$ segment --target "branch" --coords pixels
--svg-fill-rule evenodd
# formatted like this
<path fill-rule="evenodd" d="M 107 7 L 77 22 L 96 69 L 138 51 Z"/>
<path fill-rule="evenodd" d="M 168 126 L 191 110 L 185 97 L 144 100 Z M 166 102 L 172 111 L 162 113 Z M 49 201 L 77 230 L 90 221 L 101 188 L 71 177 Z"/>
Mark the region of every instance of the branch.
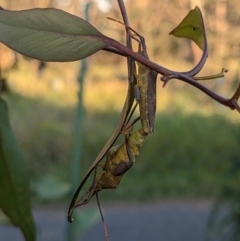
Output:
<path fill-rule="evenodd" d="M 240 107 L 238 104 L 238 100 L 240 96 L 240 83 L 236 91 L 232 97 L 228 99 L 225 98 L 217 94 L 198 82 L 194 81 L 194 79 L 185 75 L 179 74 L 177 75 L 166 78 L 165 76 L 161 77 L 161 80 L 164 82 L 169 79 L 178 79 L 183 81 L 197 88 L 206 94 L 210 97 L 218 102 L 223 105 L 228 107 L 233 110 L 237 109 L 236 110 L 240 113 Z"/>
<path fill-rule="evenodd" d="M 169 80 L 174 78 L 177 79 L 181 80 L 197 88 L 218 102 L 234 110 L 235 109 L 239 111 L 240 108 L 237 102 L 237 101 L 239 97 L 239 91 L 240 93 L 239 87 L 233 97 L 229 99 L 226 99 L 219 95 L 215 93 L 200 83 L 194 80 L 193 77 L 195 76 L 190 76 L 189 73 L 194 73 L 198 71 L 204 65 L 206 56 L 204 54 L 203 56 L 198 64 L 194 69 L 194 72 L 193 70 L 186 72 L 178 72 L 171 70 L 168 69 L 150 60 L 143 57 L 115 40 L 105 36 L 101 37 L 96 37 L 100 40 L 104 42 L 109 46 L 114 49 L 116 49 L 122 53 L 123 53 L 123 55 L 129 56 L 151 69 L 162 75 L 161 80 L 166 83 Z M 205 53 L 206 55 L 206 51 L 204 51 Z"/>
<path fill-rule="evenodd" d="M 120 55 L 121 56 L 128 57 L 127 54 L 126 54 L 123 52 L 113 47 L 109 46 L 108 46 L 104 48 L 103 49 L 103 50 L 109 52 Z"/>
<path fill-rule="evenodd" d="M 123 0 L 118 0 L 119 7 L 122 15 L 123 21 L 125 25 L 129 26 L 129 22 L 125 6 Z M 129 32 L 129 30 L 126 26 L 126 32 Z"/>
<path fill-rule="evenodd" d="M 200 25 L 200 28 L 203 35 L 203 41 L 201 45 L 203 47 L 200 47 L 203 51 L 202 55 L 199 61 L 194 68 L 190 70 L 185 72 L 174 72 L 176 73 L 183 74 L 192 77 L 199 73 L 203 67 L 205 63 L 208 56 L 208 47 L 206 34 L 205 27 L 202 15 L 200 10 L 197 6 L 195 9 L 190 11 L 191 14 L 193 14 L 193 10 L 195 15 L 196 13 L 198 17 L 198 21 L 201 21 L 200 23 L 198 22 L 198 25 Z M 127 34 L 129 34 L 129 29 L 126 28 L 129 26 L 128 18 L 127 20 L 127 15 L 123 0 L 118 0 L 119 6 L 124 20 L 124 24 L 126 29 Z M 189 20 L 191 23 L 192 19 L 192 15 L 190 20 L 190 15 L 187 15 L 183 21 L 181 22 L 179 26 L 183 23 L 186 28 L 186 22 L 188 27 L 190 26 L 192 30 L 192 22 L 189 26 Z M 124 56 L 124 54 L 120 51 L 112 48 L 112 45 L 110 50 L 106 46 L 105 50 L 109 51 L 113 51 L 113 52 Z M 191 36 L 185 33 L 184 36 L 182 33 L 181 37 L 186 37 L 191 39 L 195 42 L 195 38 L 194 35 L 190 34 Z M 168 34 L 174 34 L 173 31 L 179 28 L 177 27 L 172 31 Z M 132 31 L 136 33 L 133 29 Z"/>
<path fill-rule="evenodd" d="M 126 37 L 126 44 L 128 48 L 132 50 L 132 41 L 130 35 L 130 29 L 126 26 L 129 26 L 129 22 L 128 18 L 127 13 L 124 2 L 123 0 L 118 0 L 119 7 L 122 15 L 123 21 L 125 25 Z M 128 76 L 129 85 L 131 84 L 133 75 L 134 74 L 133 65 L 134 65 L 133 61 L 131 57 L 127 55 L 127 56 Z"/>

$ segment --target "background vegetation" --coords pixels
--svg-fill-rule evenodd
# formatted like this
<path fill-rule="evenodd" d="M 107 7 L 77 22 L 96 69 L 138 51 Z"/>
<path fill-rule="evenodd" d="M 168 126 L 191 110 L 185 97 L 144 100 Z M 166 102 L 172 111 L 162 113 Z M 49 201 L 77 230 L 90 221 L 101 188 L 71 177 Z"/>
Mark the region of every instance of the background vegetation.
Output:
<path fill-rule="evenodd" d="M 100 194 L 103 200 L 116 200 L 149 201 L 163 199 L 213 199 L 227 179 L 233 185 L 239 181 L 239 175 L 230 180 L 226 178 L 232 165 L 239 161 L 240 128 L 238 123 L 239 115 L 219 105 L 198 91 L 176 80 L 172 80 L 164 89 L 158 81 L 158 104 L 155 134 L 148 137 L 146 144 L 143 148 L 136 164 L 123 179 L 120 188 L 115 191 L 107 191 Z M 78 87 L 76 81 L 80 62 L 70 63 L 44 63 L 21 56 L 8 50 L 1 45 L 1 59 L 2 77 L 6 79 L 9 89 L 4 96 L 10 107 L 10 116 L 15 133 L 29 163 L 32 175 L 32 191 L 38 201 L 60 198 L 69 203 L 70 197 L 67 193 L 70 177 L 70 163 L 74 121 Z M 236 0 L 207 1 L 155 1 L 147 0 L 143 1 L 131 0 L 126 3 L 132 27 L 146 38 L 150 58 L 169 68 L 183 71 L 193 66 L 200 56 L 200 52 L 190 41 L 172 38 L 168 34 L 180 21 L 190 9 L 197 5 L 203 10 L 209 45 L 209 58 L 202 74 L 219 73 L 222 67 L 229 68 L 226 78 L 207 82 L 208 86 L 221 94 L 229 96 L 239 80 L 239 15 Z M 126 93 L 126 62 L 124 58 L 101 51 L 88 59 L 89 69 L 86 80 L 84 100 L 85 110 L 83 155 L 80 170 L 84 174 L 106 141 L 114 127 L 123 104 Z M 124 30 L 121 25 L 107 20 L 106 15 L 120 20 L 118 9 L 114 1 L 103 1 L 108 3 L 102 11 L 96 3 L 91 6 L 90 22 L 103 33 L 124 42 Z M 81 16 L 81 8 L 76 1 L 44 1 L 0 0 L 0 5 L 5 8 L 17 10 L 35 7 L 57 7 Z M 59 186 L 59 191 L 54 197 L 41 190 L 50 184 Z"/>

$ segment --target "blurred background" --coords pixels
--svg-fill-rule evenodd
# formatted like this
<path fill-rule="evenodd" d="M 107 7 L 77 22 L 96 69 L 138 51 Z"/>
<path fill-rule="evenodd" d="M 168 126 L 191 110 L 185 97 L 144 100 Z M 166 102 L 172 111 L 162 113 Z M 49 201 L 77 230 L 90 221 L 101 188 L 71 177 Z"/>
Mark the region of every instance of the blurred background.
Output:
<path fill-rule="evenodd" d="M 126 96 L 127 86 L 127 67 L 125 58 L 109 53 L 101 51 L 87 59 L 87 71 L 84 82 L 80 87 L 77 80 L 81 74 L 81 62 L 65 63 L 46 63 L 23 56 L 0 44 L 0 59 L 2 87 L 4 91 L 3 97 L 8 102 L 13 129 L 26 157 L 31 171 L 33 206 L 38 209 L 52 207 L 66 210 L 72 197 L 70 180 L 72 175 L 71 162 L 79 91 L 83 90 L 82 134 L 81 163 L 77 168 L 80 173 L 79 182 L 109 137 L 116 124 Z M 165 202 L 197 203 L 207 203 L 209 218 L 204 219 L 207 224 L 206 234 L 210 239 L 218 236 L 224 240 L 240 240 L 240 160 L 239 155 L 240 137 L 239 114 L 220 105 L 198 90 L 178 80 L 171 80 L 164 89 L 158 80 L 157 93 L 157 113 L 155 134 L 148 137 L 134 166 L 124 177 L 119 188 L 113 191 L 105 191 L 100 194 L 100 198 L 105 208 L 122 203 L 134 205 Z M 240 24 L 240 9 L 238 0 L 180 0 L 161 1 L 147 0 L 127 0 L 126 5 L 131 27 L 145 37 L 150 59 L 172 70 L 187 71 L 195 65 L 201 56 L 199 49 L 190 41 L 169 36 L 169 32 L 180 23 L 187 13 L 197 5 L 201 8 L 205 23 L 209 47 L 209 57 L 200 75 L 209 75 L 219 73 L 223 67 L 229 70 L 225 77 L 220 79 L 205 81 L 206 86 L 229 99 L 236 89 L 239 82 Z M 124 43 L 125 39 L 125 31 L 123 26 L 105 18 L 111 17 L 122 21 L 117 1 L 99 0 L 91 1 L 89 11 L 89 22 L 104 34 Z M 83 18 L 85 5 L 89 1 L 67 0 L 0 0 L 0 4 L 4 9 L 19 10 L 39 7 L 43 8 L 50 7 L 61 9 Z M 89 206 L 96 208 L 95 200 Z M 228 209 L 222 213 L 223 207 Z M 214 208 L 210 209 L 210 203 Z M 95 213 L 89 215 L 95 217 Z"/>

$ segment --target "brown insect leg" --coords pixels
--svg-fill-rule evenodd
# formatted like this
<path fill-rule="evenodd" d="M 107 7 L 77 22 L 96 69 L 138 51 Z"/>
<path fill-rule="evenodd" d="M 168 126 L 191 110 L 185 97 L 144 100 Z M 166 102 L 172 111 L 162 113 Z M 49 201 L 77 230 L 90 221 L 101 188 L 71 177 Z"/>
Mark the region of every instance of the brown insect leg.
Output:
<path fill-rule="evenodd" d="M 96 166 L 95 168 L 94 175 L 92 184 L 88 192 L 87 191 L 88 196 L 84 201 L 80 201 L 87 195 L 85 194 L 77 201 L 75 203 L 71 208 L 68 213 L 67 219 L 68 217 L 68 222 L 72 223 L 73 221 L 72 214 L 75 207 L 76 209 L 76 207 L 84 205 L 88 203 L 94 194 L 96 194 L 95 191 L 94 182 L 96 178 L 97 168 Z"/>
<path fill-rule="evenodd" d="M 109 241 L 108 236 L 107 228 L 105 223 L 104 219 L 100 205 L 99 196 L 98 198 L 98 193 L 96 193 L 96 197 L 98 206 L 102 221 L 104 230 L 104 234 L 105 234 L 106 241 Z"/>

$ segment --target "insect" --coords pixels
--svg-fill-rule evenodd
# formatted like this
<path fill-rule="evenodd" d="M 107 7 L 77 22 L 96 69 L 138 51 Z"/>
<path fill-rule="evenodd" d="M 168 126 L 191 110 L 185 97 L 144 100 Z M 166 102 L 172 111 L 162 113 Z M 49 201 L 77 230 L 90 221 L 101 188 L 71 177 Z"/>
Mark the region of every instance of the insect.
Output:
<path fill-rule="evenodd" d="M 126 135 L 124 143 L 115 146 L 111 148 L 108 152 L 106 156 L 106 160 L 99 175 L 97 177 L 96 174 L 97 169 L 102 165 L 98 164 L 95 168 L 95 172 L 92 184 L 87 193 L 87 198 L 84 199 L 85 195 L 77 201 L 77 197 L 73 199 L 74 203 L 70 206 L 68 214 L 68 220 L 72 223 L 72 217 L 71 219 L 72 213 L 74 208 L 87 204 L 94 195 L 103 189 L 115 189 L 118 187 L 121 180 L 125 172 L 129 170 L 132 166 L 136 159 L 139 154 L 140 149 L 144 142 L 148 134 L 141 128 L 141 129 L 129 134 L 129 136 Z"/>
<path fill-rule="evenodd" d="M 138 65 L 137 82 L 134 87 L 134 92 L 136 101 L 139 105 L 140 119 L 142 127 L 146 133 L 154 133 L 155 116 L 156 110 L 156 88 L 157 72 L 149 68 L 138 62 L 137 63 Z M 146 46 L 144 37 L 140 35 L 140 34 L 130 27 L 119 21 L 109 17 L 107 18 L 111 20 L 119 23 L 125 26 L 133 32 L 139 39 L 136 38 L 132 35 L 131 37 L 135 39 L 139 44 L 138 53 L 144 57 L 144 58 L 149 59 L 147 52 L 147 48 Z"/>
<path fill-rule="evenodd" d="M 138 64 L 137 86 L 136 84 L 135 86 L 135 95 L 136 99 L 139 104 L 139 108 L 141 124 L 143 129 L 146 133 L 154 133 L 155 116 L 156 110 L 156 86 L 157 72 L 154 71 L 145 66 L 140 63 L 136 63 Z M 148 59 L 145 42 L 143 37 L 141 35 L 140 37 L 141 43 L 140 48 L 142 45 L 143 49 L 143 51 L 139 50 L 140 54 L 144 57 Z"/>
<path fill-rule="evenodd" d="M 134 60 L 130 59 L 128 59 L 128 67 L 129 65 L 128 72 L 129 75 L 128 80 L 128 87 L 127 94 L 124 105 L 122 110 L 117 124 L 115 128 L 110 137 L 88 170 L 85 175 L 85 176 L 80 184 L 73 197 L 69 208 L 68 215 L 68 221 L 71 222 L 73 221 L 71 217 L 72 215 L 73 210 L 76 206 L 75 204 L 77 200 L 78 196 L 86 182 L 92 173 L 94 171 L 96 175 L 96 168 L 103 159 L 107 154 L 118 138 L 121 133 L 121 131 L 124 127 L 127 119 L 130 114 L 131 116 L 130 111 L 132 113 L 135 109 L 131 111 L 135 97 L 134 99 L 134 87 L 136 83 L 136 77 L 133 70 L 134 64 Z M 130 39 L 126 42 L 130 49 L 131 48 Z M 100 213 L 101 211 L 99 207 Z M 96 197 L 98 197 L 97 194 Z"/>
<path fill-rule="evenodd" d="M 68 221 L 72 223 L 72 215 L 74 208 L 87 204 L 95 194 L 97 200 L 98 206 L 100 213 L 104 229 L 106 240 L 108 240 L 108 236 L 106 227 L 100 205 L 99 201 L 98 194 L 102 189 L 113 189 L 118 188 L 120 182 L 125 172 L 127 172 L 132 166 L 136 159 L 139 154 L 140 149 L 144 142 L 148 134 L 141 129 L 129 134 L 128 138 L 126 133 L 125 136 L 125 142 L 119 145 L 112 147 L 108 152 L 106 156 L 106 160 L 103 166 L 99 163 L 95 168 L 95 170 L 92 184 L 86 194 L 77 201 L 78 194 L 84 185 L 80 185 L 80 186 L 74 196 L 68 212 Z M 96 176 L 97 170 L 101 165 L 102 169 L 98 176 Z"/>
<path fill-rule="evenodd" d="M 138 64 L 138 74 L 132 74 L 129 84 L 128 94 L 125 103 L 119 122 L 108 142 L 107 142 L 105 146 L 91 166 L 77 190 L 71 202 L 68 213 L 68 221 L 72 223 L 72 215 L 74 208 L 87 204 L 94 195 L 96 195 L 98 205 L 104 226 L 106 239 L 108 238 L 106 229 L 98 198 L 98 192 L 104 189 L 113 189 L 117 188 L 125 172 L 131 168 L 136 158 L 139 154 L 139 151 L 145 140 L 148 134 L 154 132 L 154 126 L 156 106 L 156 81 L 157 73 L 144 66 L 145 65 Z M 85 195 L 78 199 L 78 196 L 90 175 L 94 170 L 93 182 Z M 139 54 L 143 55 L 146 58 L 148 58 L 144 38 L 136 33 L 140 40 Z M 139 104 L 140 117 L 134 120 L 130 127 L 125 128 L 129 122 L 137 106 Z M 121 133 L 125 135 L 125 142 L 120 145 L 115 146 L 111 148 L 112 145 Z M 140 118 L 142 128 L 132 133 L 133 124 L 139 120 Z M 106 156 L 106 160 L 100 173 L 97 176 L 97 170 L 101 165 L 100 161 Z M 135 70 L 135 65 L 128 65 L 130 69 L 129 73 L 133 73 Z M 133 107 L 133 101 L 135 98 L 137 103 Z"/>

